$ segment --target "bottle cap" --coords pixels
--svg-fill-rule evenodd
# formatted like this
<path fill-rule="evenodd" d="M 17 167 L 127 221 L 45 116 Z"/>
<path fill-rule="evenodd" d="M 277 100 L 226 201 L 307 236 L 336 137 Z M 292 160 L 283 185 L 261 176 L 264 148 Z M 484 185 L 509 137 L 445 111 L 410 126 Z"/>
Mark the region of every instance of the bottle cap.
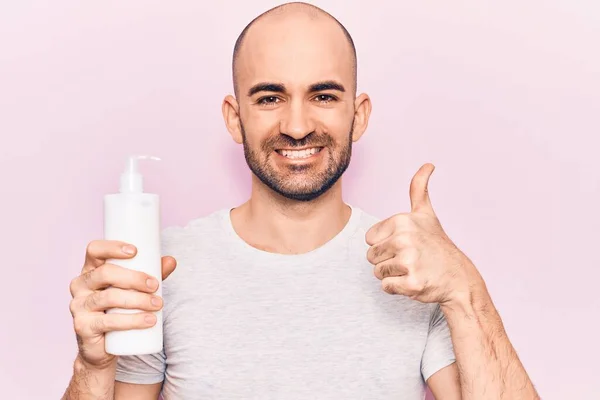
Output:
<path fill-rule="evenodd" d="M 143 192 L 143 176 L 138 170 L 138 160 L 153 160 L 158 161 L 161 159 L 155 156 L 139 155 L 133 155 L 128 158 L 126 167 L 120 178 L 120 193 L 139 193 Z"/>

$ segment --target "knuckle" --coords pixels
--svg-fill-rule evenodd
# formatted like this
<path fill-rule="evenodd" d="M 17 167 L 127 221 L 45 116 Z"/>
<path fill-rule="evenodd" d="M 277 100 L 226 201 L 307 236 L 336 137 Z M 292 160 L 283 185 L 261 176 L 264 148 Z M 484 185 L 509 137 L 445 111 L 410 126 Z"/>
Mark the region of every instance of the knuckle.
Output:
<path fill-rule="evenodd" d="M 73 319 L 73 323 L 74 331 L 75 331 L 77 335 L 82 336 L 86 333 L 85 326 L 85 318 L 79 315 L 75 315 Z"/>
<path fill-rule="evenodd" d="M 125 309 L 129 308 L 132 304 L 130 293 L 125 292 L 117 296 L 116 292 L 113 297 L 114 299 L 115 304 L 118 304 L 120 308 L 125 308 Z"/>
<path fill-rule="evenodd" d="M 424 282 L 413 275 L 409 275 L 408 280 L 407 278 L 406 285 L 407 289 L 411 292 L 416 293 L 423 291 L 424 287 Z"/>
<path fill-rule="evenodd" d="M 69 309 L 73 317 L 74 317 L 76 312 L 78 311 L 77 302 L 75 299 L 72 299 L 69 304 Z"/>
<path fill-rule="evenodd" d="M 112 290 L 105 289 L 100 291 L 96 292 L 96 302 L 98 306 L 110 306 L 114 304 L 115 302 L 115 298 L 114 294 Z"/>
<path fill-rule="evenodd" d="M 413 248 L 405 248 L 397 255 L 397 259 L 400 264 L 404 267 L 408 269 L 412 269 L 416 266 L 419 255 L 418 251 Z"/>
<path fill-rule="evenodd" d="M 405 214 L 397 214 L 392 217 L 392 221 L 394 225 L 396 228 L 400 228 L 404 226 L 409 219 L 407 215 Z"/>
<path fill-rule="evenodd" d="M 399 214 L 395 220 L 395 225 L 397 230 L 400 231 L 411 231 L 415 230 L 416 226 L 415 222 L 412 215 L 408 214 Z"/>
<path fill-rule="evenodd" d="M 91 327 L 92 332 L 96 333 L 100 333 L 105 331 L 106 329 L 106 324 L 104 319 L 103 316 L 98 316 L 92 320 L 90 327 Z"/>
<path fill-rule="evenodd" d="M 82 337 L 78 334 L 76 334 L 76 338 L 77 344 L 80 350 L 81 351 L 84 347 L 84 341 Z"/>
<path fill-rule="evenodd" d="M 86 286 L 90 286 L 89 285 L 92 280 L 92 273 L 96 270 L 92 270 L 87 272 L 86 272 L 81 275 L 81 278 L 83 282 Z"/>
<path fill-rule="evenodd" d="M 392 294 L 395 292 L 395 288 L 392 281 L 390 280 L 383 280 L 382 282 L 382 286 L 383 290 L 387 293 Z"/>
<path fill-rule="evenodd" d="M 380 274 L 380 270 L 379 270 L 378 266 L 375 266 L 373 269 L 373 274 L 376 278 L 381 280 L 383 278 Z"/>
<path fill-rule="evenodd" d="M 367 254 L 367 259 L 372 265 L 379 253 L 379 246 L 371 246 L 368 251 Z"/>
<path fill-rule="evenodd" d="M 388 245 L 386 243 L 383 243 L 378 245 L 374 248 L 375 257 L 380 257 L 384 255 L 388 249 Z"/>
<path fill-rule="evenodd" d="M 385 263 L 387 264 L 380 264 L 378 267 L 379 271 L 379 275 L 383 277 L 387 277 L 390 276 L 391 272 L 391 268 L 389 264 Z"/>
<path fill-rule="evenodd" d="M 372 232 L 372 228 L 366 232 L 364 237 L 367 244 L 371 244 L 373 242 L 372 239 L 373 234 Z"/>
<path fill-rule="evenodd" d="M 93 240 L 89 242 L 86 247 L 86 254 L 90 256 L 94 256 L 97 252 L 98 245 L 98 241 L 97 240 Z"/>
<path fill-rule="evenodd" d="M 406 237 L 407 235 L 398 233 L 400 234 L 393 235 L 395 236 L 391 239 L 391 244 L 394 248 L 396 250 L 402 249 L 403 247 L 407 246 L 408 243 Z"/>
<path fill-rule="evenodd" d="M 90 311 L 98 309 L 98 296 L 97 292 L 96 292 L 89 295 L 85 298 L 85 308 Z"/>
<path fill-rule="evenodd" d="M 107 278 L 109 268 L 107 264 L 104 264 L 99 267 L 93 270 L 98 280 L 105 282 Z"/>
<path fill-rule="evenodd" d="M 103 284 L 109 283 L 112 275 L 113 275 L 113 269 L 112 269 L 110 264 L 104 264 L 92 271 L 95 275 L 95 279 Z"/>
<path fill-rule="evenodd" d="M 408 232 L 403 232 L 398 235 L 398 240 L 400 244 L 403 248 L 409 247 L 413 247 L 415 243 L 415 232 L 411 231 L 406 231 Z"/>
<path fill-rule="evenodd" d="M 78 276 L 70 281 L 69 288 L 70 293 L 73 298 L 74 298 L 77 292 L 77 289 L 79 278 Z"/>

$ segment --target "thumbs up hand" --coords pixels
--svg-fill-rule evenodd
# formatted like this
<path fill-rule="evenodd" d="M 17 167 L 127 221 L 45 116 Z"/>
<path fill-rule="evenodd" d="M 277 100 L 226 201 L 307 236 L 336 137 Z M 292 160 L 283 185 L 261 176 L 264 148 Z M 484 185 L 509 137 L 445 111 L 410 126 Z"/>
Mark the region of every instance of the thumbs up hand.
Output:
<path fill-rule="evenodd" d="M 411 180 L 410 190 L 411 212 L 398 214 L 377 223 L 366 234 L 366 242 L 370 247 L 367 253 L 367 259 L 374 267 L 374 275 L 382 281 L 382 287 L 385 292 L 392 294 L 400 294 L 425 303 L 450 303 L 467 300 L 475 288 L 482 287 L 483 281 L 473 264 L 465 254 L 461 252 L 445 233 L 433 209 L 428 192 L 429 179 L 435 168 L 432 164 L 424 164 Z"/>

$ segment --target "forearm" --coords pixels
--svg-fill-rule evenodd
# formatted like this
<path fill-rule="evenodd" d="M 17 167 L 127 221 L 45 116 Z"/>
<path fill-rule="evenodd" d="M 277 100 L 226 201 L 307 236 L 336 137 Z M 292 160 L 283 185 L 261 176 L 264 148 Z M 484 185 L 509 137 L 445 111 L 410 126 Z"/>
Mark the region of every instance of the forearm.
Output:
<path fill-rule="evenodd" d="M 74 363 L 73 376 L 67 389 L 61 400 L 113 400 L 114 396 L 114 387 L 116 367 L 116 362 L 105 368 L 99 369 L 92 368 L 83 363 L 81 359 L 77 357 Z"/>
<path fill-rule="evenodd" d="M 448 322 L 459 370 L 463 400 L 481 399 L 508 400 L 540 400 L 533 385 L 516 352 L 509 340 L 500 317 L 483 283 L 480 289 L 463 301 L 445 304 L 442 308 Z"/>

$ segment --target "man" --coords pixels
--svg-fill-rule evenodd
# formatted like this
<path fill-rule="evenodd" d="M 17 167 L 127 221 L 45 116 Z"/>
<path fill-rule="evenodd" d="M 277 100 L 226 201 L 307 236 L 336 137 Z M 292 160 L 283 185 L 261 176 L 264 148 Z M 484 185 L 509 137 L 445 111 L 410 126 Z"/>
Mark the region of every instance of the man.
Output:
<path fill-rule="evenodd" d="M 422 399 L 426 382 L 437 400 L 468 399 L 538 399 L 536 392 L 507 337 L 480 275 L 470 260 L 447 238 L 436 217 L 426 189 L 434 166 L 426 163 L 415 175 L 410 186 L 411 211 L 380 221 L 343 202 L 340 179 L 350 161 L 352 143 L 358 140 L 367 128 L 372 103 L 366 94 L 356 95 L 356 55 L 350 34 L 333 17 L 314 6 L 292 2 L 260 15 L 242 32 L 233 52 L 234 96 L 227 96 L 222 104 L 225 123 L 234 140 L 244 146 L 246 160 L 253 173 L 251 199 L 238 207 L 223 210 L 164 231 L 163 279 L 170 275 L 163 285 L 165 348 L 159 355 L 116 357 L 104 353 L 104 333 L 111 330 L 149 327 L 156 321 L 140 315 L 105 315 L 102 310 L 113 307 L 137 308 L 152 311 L 162 308 L 162 300 L 153 306 L 150 299 L 158 283 L 145 284 L 147 276 L 105 263 L 107 259 L 132 257 L 121 250 L 124 243 L 98 241 L 90 243 L 82 275 L 72 280 L 72 310 L 80 350 L 65 399 L 156 399 L 161 391 L 165 399 Z"/>

